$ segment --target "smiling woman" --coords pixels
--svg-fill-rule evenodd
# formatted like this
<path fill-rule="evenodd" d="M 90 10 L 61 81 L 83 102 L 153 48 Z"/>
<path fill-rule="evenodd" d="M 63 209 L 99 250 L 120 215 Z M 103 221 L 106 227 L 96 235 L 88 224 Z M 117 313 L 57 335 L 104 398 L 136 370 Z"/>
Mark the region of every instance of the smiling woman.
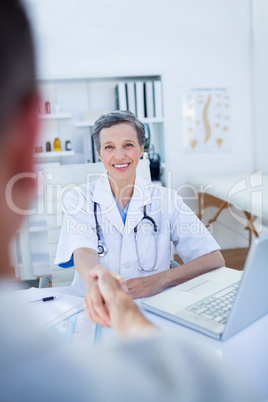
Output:
<path fill-rule="evenodd" d="M 145 297 L 161 292 L 166 288 L 178 284 L 210 270 L 225 265 L 219 246 L 196 216 L 183 202 L 176 192 L 158 185 L 148 184 L 136 173 L 138 162 L 143 153 L 145 138 L 144 125 L 129 111 L 116 111 L 102 116 L 95 122 L 93 136 L 98 153 L 106 169 L 106 173 L 95 182 L 69 192 L 64 199 L 65 213 L 55 263 L 63 267 L 75 266 L 76 270 L 74 283 L 86 297 L 89 317 L 97 323 L 110 326 L 110 318 L 96 281 L 90 274 L 91 270 L 100 265 L 124 278 L 129 294 L 134 298 Z M 185 263 L 182 267 L 170 270 L 171 240 L 178 254 Z M 78 224 L 85 225 L 86 231 L 68 231 L 68 227 L 76 228 Z M 73 216 L 74 207 L 77 203 L 77 195 L 81 209 Z"/>
<path fill-rule="evenodd" d="M 129 123 L 121 123 L 108 128 L 102 129 L 100 133 L 100 145 L 99 156 L 107 171 L 112 191 L 121 209 L 123 210 L 131 199 L 133 192 L 136 175 L 136 170 L 139 160 L 143 153 L 144 145 L 140 146 L 136 131 Z"/>

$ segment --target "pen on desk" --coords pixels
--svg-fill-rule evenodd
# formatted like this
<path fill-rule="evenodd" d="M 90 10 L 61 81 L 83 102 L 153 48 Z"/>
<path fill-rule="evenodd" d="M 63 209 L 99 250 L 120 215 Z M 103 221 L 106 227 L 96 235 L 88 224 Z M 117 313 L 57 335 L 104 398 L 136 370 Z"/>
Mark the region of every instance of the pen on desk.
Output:
<path fill-rule="evenodd" d="M 40 299 L 36 300 L 34 300 L 30 301 L 30 303 L 37 302 L 44 302 L 51 301 L 55 299 L 59 298 L 59 296 L 47 296 L 49 297 L 44 297 Z"/>

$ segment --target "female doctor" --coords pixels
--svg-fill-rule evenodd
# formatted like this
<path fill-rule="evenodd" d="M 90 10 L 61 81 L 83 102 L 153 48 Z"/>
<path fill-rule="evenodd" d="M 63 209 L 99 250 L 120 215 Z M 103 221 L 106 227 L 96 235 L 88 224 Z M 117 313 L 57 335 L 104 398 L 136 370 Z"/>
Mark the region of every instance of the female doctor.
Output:
<path fill-rule="evenodd" d="M 81 291 L 85 294 L 90 318 L 97 323 L 104 326 L 110 326 L 110 319 L 99 291 L 97 281 L 89 274 L 90 270 L 100 264 L 110 271 L 123 277 L 126 282 L 128 293 L 134 298 L 150 296 L 160 292 L 167 288 L 181 283 L 213 269 L 224 265 L 224 260 L 219 250 L 219 246 L 195 215 L 172 190 L 156 185 L 146 183 L 136 172 L 137 166 L 144 149 L 145 137 L 144 125 L 129 111 L 115 111 L 100 117 L 95 123 L 93 136 L 99 156 L 107 171 L 94 183 L 81 186 L 69 192 L 64 200 L 65 213 L 58 246 L 55 263 L 62 267 L 75 266 L 76 270 L 73 286 L 84 286 Z M 176 250 L 184 262 L 183 266 L 170 269 L 170 241 L 173 241 Z"/>

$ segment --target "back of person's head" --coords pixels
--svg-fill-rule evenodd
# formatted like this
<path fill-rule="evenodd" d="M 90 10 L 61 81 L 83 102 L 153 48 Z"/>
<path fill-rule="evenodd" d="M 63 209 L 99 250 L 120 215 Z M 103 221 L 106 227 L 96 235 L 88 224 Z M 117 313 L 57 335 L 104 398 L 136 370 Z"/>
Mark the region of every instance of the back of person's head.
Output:
<path fill-rule="evenodd" d="M 38 131 L 38 114 L 39 96 L 36 90 L 35 62 L 33 41 L 30 26 L 25 12 L 19 0 L 0 0 L 0 92 L 1 96 L 0 109 L 0 230 L 0 253 L 2 257 L 2 263 L 0 267 L 1 276 L 9 263 L 8 250 L 11 240 L 14 236 L 31 201 L 35 188 L 35 177 L 33 171 L 33 152 Z"/>
<path fill-rule="evenodd" d="M 35 72 L 34 49 L 30 26 L 27 17 L 19 0 L 0 0 L 0 91 L 1 95 L 0 110 L 0 141 L 1 141 L 5 125 L 7 124 L 15 109 L 32 93 L 35 88 Z"/>

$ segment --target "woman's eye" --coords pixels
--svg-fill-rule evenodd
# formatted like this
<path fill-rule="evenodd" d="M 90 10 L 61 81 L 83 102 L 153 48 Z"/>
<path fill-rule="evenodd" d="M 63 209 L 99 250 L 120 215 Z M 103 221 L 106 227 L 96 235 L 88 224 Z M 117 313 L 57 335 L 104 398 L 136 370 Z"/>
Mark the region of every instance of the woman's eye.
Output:
<path fill-rule="evenodd" d="M 105 149 L 112 149 L 112 146 L 111 145 L 107 145 L 106 147 L 105 145 Z"/>
<path fill-rule="evenodd" d="M 127 145 L 126 143 L 126 147 L 132 147 L 134 145 L 130 143 L 128 143 Z"/>

